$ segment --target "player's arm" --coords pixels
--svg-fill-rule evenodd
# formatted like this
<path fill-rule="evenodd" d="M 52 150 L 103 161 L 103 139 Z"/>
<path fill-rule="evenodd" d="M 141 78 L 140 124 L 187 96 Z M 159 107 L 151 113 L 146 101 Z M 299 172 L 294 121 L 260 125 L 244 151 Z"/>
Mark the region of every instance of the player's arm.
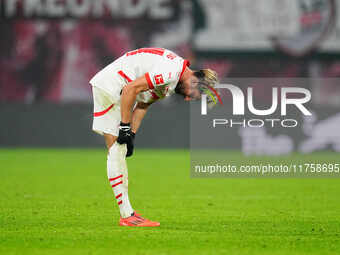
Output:
<path fill-rule="evenodd" d="M 121 121 L 119 129 L 119 134 L 117 140 L 118 144 L 127 144 L 127 152 L 126 157 L 130 157 L 133 153 L 134 146 L 133 142 L 134 138 L 134 134 L 132 132 L 130 125 L 132 112 L 132 108 L 136 99 L 137 94 L 141 92 L 149 89 L 147 80 L 145 76 L 138 78 L 127 85 L 122 89 L 121 102 Z"/>
<path fill-rule="evenodd" d="M 131 129 L 133 133 L 136 133 L 138 130 L 145 115 L 146 114 L 151 103 L 148 103 L 138 102 L 133 112 L 132 116 Z"/>
<path fill-rule="evenodd" d="M 136 98 L 136 97 L 139 93 L 143 91 L 147 91 L 149 89 L 148 84 L 148 83 L 145 76 L 142 76 L 133 81 L 124 87 L 122 91 L 121 100 L 121 122 L 124 123 L 130 123 L 132 119 L 131 120 L 132 112 L 132 108 L 135 102 Z"/>

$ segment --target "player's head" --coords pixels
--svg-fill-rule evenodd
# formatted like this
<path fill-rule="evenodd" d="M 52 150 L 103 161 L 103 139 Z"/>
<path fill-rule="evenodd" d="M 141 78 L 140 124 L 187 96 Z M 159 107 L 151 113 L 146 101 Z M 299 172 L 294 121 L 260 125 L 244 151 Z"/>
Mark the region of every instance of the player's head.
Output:
<path fill-rule="evenodd" d="M 201 98 L 202 94 L 207 95 L 207 100 L 208 108 L 212 108 L 214 106 L 219 102 L 222 104 L 222 102 L 216 86 L 218 83 L 218 77 L 216 72 L 210 69 L 202 69 L 198 71 L 193 71 L 189 77 L 183 82 L 180 83 L 176 88 L 176 93 L 183 95 L 186 101 L 197 100 Z"/>

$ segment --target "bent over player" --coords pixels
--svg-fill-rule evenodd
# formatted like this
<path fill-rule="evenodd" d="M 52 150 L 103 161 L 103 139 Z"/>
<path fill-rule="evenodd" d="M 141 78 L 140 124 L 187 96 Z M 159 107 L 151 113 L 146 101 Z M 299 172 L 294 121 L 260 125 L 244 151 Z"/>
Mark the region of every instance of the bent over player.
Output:
<path fill-rule="evenodd" d="M 208 106 L 212 106 L 221 100 L 214 87 L 218 80 L 215 72 L 209 69 L 205 69 L 198 71 L 192 71 L 189 67 L 189 62 L 169 50 L 160 48 L 143 48 L 128 52 L 100 71 L 90 80 L 93 90 L 94 109 L 93 130 L 104 136 L 108 151 L 107 162 L 107 174 L 120 210 L 120 226 L 159 226 L 160 223 L 145 219 L 135 212 L 130 203 L 128 195 L 128 171 L 125 158 L 133 155 L 134 141 L 135 135 L 150 105 L 156 101 L 176 93 L 183 95 L 186 101 L 200 99 L 203 92 L 207 97 Z"/>

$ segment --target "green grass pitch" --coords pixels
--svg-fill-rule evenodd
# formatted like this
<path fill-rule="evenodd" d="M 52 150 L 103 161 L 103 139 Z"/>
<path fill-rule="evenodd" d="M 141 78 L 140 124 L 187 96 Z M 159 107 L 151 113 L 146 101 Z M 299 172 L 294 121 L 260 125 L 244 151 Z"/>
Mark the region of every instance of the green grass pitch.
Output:
<path fill-rule="evenodd" d="M 191 179 L 189 171 L 189 152 L 184 150 L 137 150 L 134 157 L 128 160 L 130 196 L 134 208 L 146 217 L 161 222 L 161 228 L 125 228 L 117 226 L 119 215 L 106 175 L 106 150 L 9 149 L 1 149 L 0 154 L 0 254 L 137 254 L 275 254 L 340 254 L 340 179 Z M 331 158 L 338 159 L 339 154 L 329 154 Z M 234 153 L 233 159 L 241 158 L 241 154 Z M 313 154 L 314 160 L 322 156 Z M 278 159 L 289 162 L 289 158 Z M 305 156 L 299 156 L 300 160 Z"/>

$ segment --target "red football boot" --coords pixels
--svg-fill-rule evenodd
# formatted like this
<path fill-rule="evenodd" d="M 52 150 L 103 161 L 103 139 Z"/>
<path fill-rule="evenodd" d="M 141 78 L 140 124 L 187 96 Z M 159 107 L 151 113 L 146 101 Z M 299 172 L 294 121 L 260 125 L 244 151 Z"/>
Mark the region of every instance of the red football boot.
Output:
<path fill-rule="evenodd" d="M 120 226 L 124 226 L 143 227 L 156 227 L 160 226 L 160 223 L 158 222 L 151 221 L 140 216 L 140 214 L 136 213 L 135 212 L 132 216 L 125 218 L 121 218 L 119 224 Z"/>

